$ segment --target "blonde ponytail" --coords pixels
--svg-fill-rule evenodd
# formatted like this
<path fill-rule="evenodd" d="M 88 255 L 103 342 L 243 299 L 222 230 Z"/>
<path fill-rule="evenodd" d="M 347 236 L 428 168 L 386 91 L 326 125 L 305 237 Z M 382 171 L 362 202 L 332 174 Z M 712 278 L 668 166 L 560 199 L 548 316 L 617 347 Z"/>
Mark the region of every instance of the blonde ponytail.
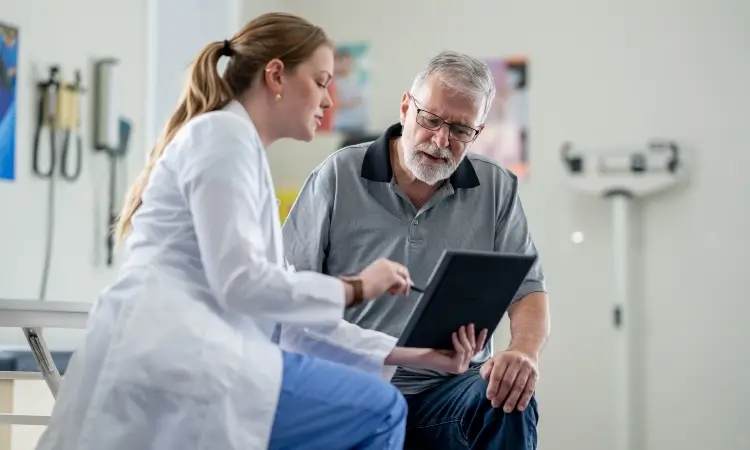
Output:
<path fill-rule="evenodd" d="M 173 138 L 186 122 L 203 113 L 220 109 L 247 90 L 267 63 L 275 58 L 283 62 L 286 70 L 293 70 L 312 55 L 320 45 L 333 45 L 322 29 L 302 18 L 288 13 L 268 13 L 251 20 L 229 41 L 215 42 L 205 47 L 191 66 L 189 76 L 177 109 L 169 120 L 149 155 L 147 163 L 127 194 L 115 231 L 117 240 L 121 241 L 130 230 L 132 218 L 142 202 L 142 195 L 148 183 L 153 168 Z M 223 75 L 219 76 L 217 65 L 223 55 L 231 56 Z"/>
<path fill-rule="evenodd" d="M 168 121 L 159 138 L 149 154 L 146 165 L 134 182 L 126 196 L 124 204 L 119 216 L 115 231 L 117 240 L 121 241 L 130 230 L 132 217 L 140 206 L 142 202 L 142 195 L 149 181 L 150 175 L 156 163 L 162 156 L 166 147 L 185 123 L 200 114 L 222 108 L 233 98 L 233 94 L 228 84 L 219 76 L 217 65 L 223 53 L 224 43 L 216 42 L 205 47 L 191 66 L 187 82 L 183 91 L 177 108 Z"/>

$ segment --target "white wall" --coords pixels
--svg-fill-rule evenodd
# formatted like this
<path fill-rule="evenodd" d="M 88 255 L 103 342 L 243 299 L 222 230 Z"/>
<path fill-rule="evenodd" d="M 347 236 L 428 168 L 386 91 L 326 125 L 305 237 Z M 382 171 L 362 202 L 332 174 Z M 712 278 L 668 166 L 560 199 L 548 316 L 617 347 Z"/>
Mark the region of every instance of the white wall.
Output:
<path fill-rule="evenodd" d="M 154 99 L 149 105 L 147 149 L 153 144 L 175 108 L 182 90 L 189 65 L 202 49 L 211 42 L 230 38 L 240 26 L 241 19 L 240 0 L 148 0 L 150 28 L 155 31 L 150 37 L 148 51 L 149 97 Z"/>
<path fill-rule="evenodd" d="M 104 2 L 77 0 L 64 2 L 4 0 L 0 13 L 0 20 L 20 27 L 19 78 L 17 141 L 17 181 L 10 183 L 0 181 L 0 298 L 37 299 L 43 261 L 47 182 L 31 176 L 31 148 L 36 107 L 34 69 L 46 78 L 48 64 L 59 64 L 68 78 L 76 68 L 82 69 L 86 86 L 91 87 L 93 72 L 90 61 L 101 56 L 120 59 L 122 114 L 133 121 L 133 131 L 127 168 L 118 200 L 124 195 L 124 189 L 143 166 L 146 154 L 178 98 L 187 66 L 200 49 L 211 41 L 232 36 L 242 16 L 238 0 L 207 1 L 144 0 L 127 2 Z M 105 267 L 108 171 L 106 158 L 91 151 L 91 109 L 87 100 L 83 114 L 84 152 L 84 172 L 76 184 L 57 183 L 55 206 L 55 239 L 47 299 L 66 301 L 92 301 L 113 277 L 116 271 Z M 39 380 L 16 383 L 14 412 L 21 414 L 49 414 L 52 400 L 46 385 Z M 81 331 L 47 329 L 44 333 L 52 349 L 73 349 L 81 337 Z M 32 426 L 13 426 L 13 450 L 32 449 L 43 428 Z M 21 329 L 0 328 L 0 347 L 27 347 Z"/>
<path fill-rule="evenodd" d="M 143 1 L 106 3 L 77 0 L 72 3 L 12 0 L 0 10 L 0 20 L 20 26 L 17 146 L 17 181 L 0 183 L 0 203 L 3 212 L 0 230 L 0 298 L 38 299 L 44 255 L 48 182 L 34 177 L 31 170 L 31 152 L 36 110 L 35 81 L 46 76 L 49 64 L 60 64 L 66 77 L 70 77 L 75 69 L 82 69 L 85 85 L 90 88 L 93 82 L 92 60 L 101 57 L 114 57 L 120 61 L 122 114 L 133 121 L 133 131 L 127 168 L 123 171 L 117 201 L 121 200 L 129 183 L 141 169 L 147 153 L 178 100 L 188 65 L 204 45 L 232 35 L 240 23 L 240 2 L 236 0 Z M 56 180 L 54 242 L 47 296 L 49 300 L 76 301 L 92 301 L 114 275 L 114 270 L 107 267 L 105 241 L 107 221 L 109 171 L 106 157 L 93 152 L 91 142 L 92 113 L 89 98 L 84 100 L 83 124 L 84 146 L 84 172 L 77 183 L 69 184 Z M 81 335 L 80 331 L 46 330 L 53 348 L 73 348 Z M 26 346 L 23 335 L 16 329 L 0 329 L 0 346 Z M 49 11 L 48 15 L 32 14 L 32 8 Z"/>
<path fill-rule="evenodd" d="M 145 2 L 100 2 L 92 0 L 74 0 L 63 2 L 4 0 L 0 13 L 0 20 L 20 27 L 19 46 L 16 145 L 16 182 L 0 182 L 0 256 L 0 298 L 38 299 L 44 255 L 48 182 L 32 176 L 32 143 L 37 105 L 35 83 L 47 78 L 49 65 L 59 64 L 64 77 L 70 80 L 75 69 L 81 69 L 85 87 L 89 89 L 83 103 L 82 122 L 84 142 L 83 172 L 78 181 L 72 184 L 56 179 L 54 244 L 47 295 L 50 300 L 75 301 L 92 301 L 114 273 L 105 263 L 106 253 L 105 241 L 107 222 L 108 164 L 103 155 L 93 153 L 91 142 L 91 89 L 93 82 L 93 59 L 107 57 L 117 57 L 123 81 L 120 112 L 134 123 L 127 172 L 132 176 L 143 161 L 143 147 L 146 46 Z M 51 346 L 67 349 L 74 345 L 81 333 L 61 330 L 47 330 Z M 0 328 L 0 346 L 26 346 L 21 330 Z"/>
<path fill-rule="evenodd" d="M 48 181 L 32 176 L 32 143 L 36 111 L 35 82 L 46 77 L 49 65 L 60 64 L 64 76 L 69 80 L 76 68 L 82 70 L 83 83 L 89 90 L 83 104 L 82 120 L 84 143 L 84 162 L 82 175 L 76 183 L 70 184 L 56 180 L 54 245 L 47 296 L 51 300 L 74 301 L 92 301 L 115 273 L 105 265 L 106 249 L 104 245 L 107 222 L 108 167 L 106 157 L 93 153 L 91 142 L 91 89 L 93 81 L 93 59 L 105 57 L 117 57 L 122 77 L 121 113 L 132 121 L 133 131 L 126 175 L 134 175 L 143 162 L 143 141 L 145 121 L 146 67 L 146 6 L 144 1 L 122 2 L 101 2 L 93 0 L 73 0 L 62 2 L 35 0 L 3 0 L 0 20 L 20 27 L 18 73 L 18 115 L 16 133 L 16 182 L 0 182 L 0 298 L 36 299 L 39 291 L 44 253 Z M 52 400 L 46 385 L 39 380 L 16 383 L 14 411 L 20 414 L 49 414 Z M 12 429 L 12 450 L 32 449 L 43 427 L 15 425 Z M 82 332 L 50 329 L 44 332 L 51 347 L 61 349 L 72 348 L 81 337 Z M 27 347 L 21 329 L 0 328 L 0 347 Z"/>
<path fill-rule="evenodd" d="M 608 145 L 639 145 L 653 136 L 675 138 L 694 154 L 693 183 L 688 189 L 663 196 L 644 206 L 642 320 L 639 325 L 645 344 L 641 357 L 643 449 L 750 449 L 750 433 L 739 416 L 750 397 L 745 381 L 750 379 L 750 353 L 742 348 L 747 339 L 745 320 L 750 310 L 741 282 L 750 275 L 743 232 L 750 226 L 747 202 L 750 192 L 743 171 L 750 161 L 746 146 L 750 133 L 740 127 L 750 115 L 750 92 L 745 85 L 750 76 L 750 5 L 735 0 L 665 0 L 607 3 L 585 0 L 561 2 L 473 2 L 464 6 L 449 1 L 368 3 L 329 0 L 325 3 L 284 0 L 263 3 L 247 0 L 241 16 L 247 18 L 277 7 L 302 14 L 324 26 L 338 40 L 370 40 L 376 66 L 372 112 L 377 127 L 396 121 L 398 99 L 427 55 L 446 47 L 488 57 L 525 53 L 531 58 L 531 148 L 532 180 L 524 186 L 523 195 L 549 274 L 553 305 L 553 336 L 543 358 L 540 389 L 542 449 L 612 449 L 612 376 L 610 318 L 611 287 L 609 210 L 603 201 L 583 200 L 566 190 L 557 150 L 563 140 Z M 36 298 L 41 270 L 47 182 L 31 177 L 31 141 L 34 111 L 33 70 L 43 77 L 49 64 L 60 63 L 68 76 L 81 67 L 90 87 L 92 58 L 113 56 L 120 59 L 123 78 L 122 112 L 135 123 L 128 172 L 132 178 L 143 162 L 147 130 L 158 130 L 157 113 L 147 112 L 147 2 L 41 1 L 5 0 L 0 19 L 21 26 L 19 100 L 17 182 L 0 184 L 0 297 Z M 105 160 L 87 151 L 83 177 L 75 184 L 58 183 L 56 240 L 48 297 L 55 300 L 91 301 L 114 274 L 103 265 L 107 178 Z M 310 147 L 281 142 L 270 152 L 278 182 L 294 188 L 338 139 L 323 137 Z M 49 339 L 55 347 L 72 347 L 79 336 L 49 329 Z M 25 345 L 20 330 L 0 329 L 0 345 Z M 568 238 L 574 229 L 586 232 L 586 243 L 574 247 Z M 83 135 L 89 140 L 90 113 L 86 109 Z"/>
<path fill-rule="evenodd" d="M 567 189 L 558 149 L 565 139 L 582 145 L 641 146 L 654 136 L 675 139 L 692 155 L 691 186 L 653 199 L 642 207 L 642 236 L 638 249 L 643 279 L 634 320 L 641 343 L 638 357 L 639 389 L 635 394 L 642 440 L 635 447 L 645 450 L 737 450 L 750 448 L 750 431 L 740 416 L 750 401 L 750 351 L 743 349 L 748 340 L 747 321 L 750 309 L 743 283 L 750 275 L 745 240 L 750 224 L 750 189 L 745 174 L 750 158 L 747 148 L 750 132 L 742 129 L 750 115 L 750 27 L 750 3 L 727 0 L 669 0 L 602 2 L 593 0 L 496 2 L 487 0 L 460 4 L 454 1 L 409 2 L 389 0 L 374 2 L 280 0 L 283 9 L 300 14 L 323 26 L 338 41 L 368 40 L 372 46 L 373 77 L 372 116 L 380 129 L 396 121 L 400 94 L 409 87 L 415 72 L 429 55 L 445 47 L 486 57 L 526 54 L 530 59 L 531 180 L 523 186 L 522 195 L 548 272 L 554 330 L 542 360 L 539 394 L 541 405 L 541 449 L 611 450 L 614 446 L 612 294 L 610 210 L 603 200 L 581 198 Z M 277 184 L 294 188 L 337 142 L 335 137 L 322 137 L 312 145 L 279 142 L 270 153 Z M 587 238 L 582 245 L 572 245 L 570 235 L 581 229 Z"/>

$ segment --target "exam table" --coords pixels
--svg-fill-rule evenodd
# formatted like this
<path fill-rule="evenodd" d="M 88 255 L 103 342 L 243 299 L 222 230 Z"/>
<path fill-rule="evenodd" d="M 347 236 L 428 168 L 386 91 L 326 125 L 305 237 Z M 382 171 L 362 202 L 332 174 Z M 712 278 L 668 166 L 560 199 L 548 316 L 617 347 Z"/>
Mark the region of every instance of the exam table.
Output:
<path fill-rule="evenodd" d="M 10 370 L 0 371 L 0 382 L 7 380 L 23 380 L 44 379 L 54 398 L 56 398 L 61 379 L 60 374 L 54 360 L 42 335 L 42 328 L 52 328 L 85 329 L 89 311 L 93 305 L 88 303 L 18 300 L 0 299 L 0 327 L 21 328 L 25 336 L 38 371 L 28 370 L 24 371 Z M 27 425 L 47 425 L 50 416 L 20 415 L 0 411 L 0 424 Z"/>

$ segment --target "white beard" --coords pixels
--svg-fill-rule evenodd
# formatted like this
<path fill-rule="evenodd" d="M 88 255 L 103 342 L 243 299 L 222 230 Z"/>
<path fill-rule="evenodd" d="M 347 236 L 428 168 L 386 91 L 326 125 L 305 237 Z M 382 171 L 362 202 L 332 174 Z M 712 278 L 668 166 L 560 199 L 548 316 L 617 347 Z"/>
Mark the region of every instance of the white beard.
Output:
<path fill-rule="evenodd" d="M 443 148 L 438 148 L 431 144 L 422 144 L 410 149 L 406 149 L 405 162 L 406 167 L 412 172 L 417 179 L 429 185 L 434 185 L 450 177 L 454 172 L 464 157 L 455 157 L 449 149 Z M 422 155 L 423 152 L 435 157 L 444 159 L 442 162 L 436 162 L 428 161 L 424 155 Z"/>

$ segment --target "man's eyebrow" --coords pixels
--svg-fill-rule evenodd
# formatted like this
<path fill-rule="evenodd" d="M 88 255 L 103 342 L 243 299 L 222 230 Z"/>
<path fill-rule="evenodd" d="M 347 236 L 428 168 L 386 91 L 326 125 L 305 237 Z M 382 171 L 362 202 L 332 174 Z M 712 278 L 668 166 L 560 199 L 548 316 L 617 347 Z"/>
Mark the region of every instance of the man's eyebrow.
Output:
<path fill-rule="evenodd" d="M 474 125 L 471 120 L 469 120 L 470 115 L 467 113 L 463 113 L 458 116 L 451 117 L 452 120 L 446 119 L 444 115 L 440 115 L 428 109 L 424 109 L 424 110 L 433 114 L 439 117 L 445 121 L 452 124 L 464 126 L 475 129 L 479 126 L 478 125 Z"/>

